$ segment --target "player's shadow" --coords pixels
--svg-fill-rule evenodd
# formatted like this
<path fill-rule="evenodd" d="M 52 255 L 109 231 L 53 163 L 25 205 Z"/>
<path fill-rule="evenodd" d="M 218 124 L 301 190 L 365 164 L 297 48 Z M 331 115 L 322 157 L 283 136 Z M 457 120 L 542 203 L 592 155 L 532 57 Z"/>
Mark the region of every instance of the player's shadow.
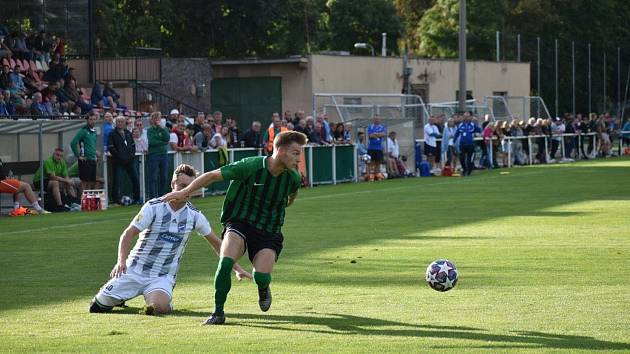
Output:
<path fill-rule="evenodd" d="M 315 313 L 304 315 L 273 315 L 234 313 L 229 313 L 227 323 L 232 325 L 273 330 L 295 332 L 306 332 L 337 335 L 350 335 L 412 337 L 473 340 L 481 342 L 477 348 L 541 348 L 564 349 L 619 350 L 630 350 L 630 343 L 624 343 L 600 340 L 590 337 L 584 336 L 562 335 L 549 333 L 529 331 L 513 331 L 509 334 L 496 334 L 488 333 L 484 329 L 460 326 L 443 326 L 423 324 L 415 324 L 343 314 L 323 314 Z M 176 316 L 206 317 L 210 314 L 186 310 L 177 310 L 172 314 Z"/>

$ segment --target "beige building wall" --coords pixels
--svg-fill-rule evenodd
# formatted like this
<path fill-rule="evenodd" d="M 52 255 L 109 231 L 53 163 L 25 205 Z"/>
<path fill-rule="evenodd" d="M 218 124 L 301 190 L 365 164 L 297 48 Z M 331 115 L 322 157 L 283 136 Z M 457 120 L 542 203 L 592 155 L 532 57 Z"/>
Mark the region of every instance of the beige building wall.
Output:
<path fill-rule="evenodd" d="M 466 73 L 467 89 L 472 91 L 472 95 L 478 102 L 482 102 L 485 96 L 492 96 L 494 92 L 502 91 L 511 96 L 528 96 L 530 91 L 530 63 L 525 63 L 501 62 L 501 63 L 481 61 L 467 61 Z M 409 65 L 413 71 L 411 78 L 411 84 L 428 84 L 428 99 L 429 103 L 449 101 L 455 101 L 459 83 L 459 68 L 457 60 L 439 60 L 411 59 Z"/>

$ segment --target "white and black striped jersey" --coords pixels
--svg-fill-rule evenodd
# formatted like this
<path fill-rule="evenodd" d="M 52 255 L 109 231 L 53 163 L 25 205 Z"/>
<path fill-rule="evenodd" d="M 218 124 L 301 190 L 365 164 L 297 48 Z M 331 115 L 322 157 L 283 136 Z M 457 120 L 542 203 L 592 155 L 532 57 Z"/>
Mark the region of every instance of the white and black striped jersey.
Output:
<path fill-rule="evenodd" d="M 135 272 L 149 277 L 168 276 L 175 277 L 190 234 L 194 230 L 202 236 L 210 235 L 211 229 L 210 224 L 204 215 L 189 202 L 183 207 L 175 212 L 169 204 L 164 202 L 160 198 L 149 200 L 144 205 L 131 224 L 141 231 L 139 238 L 126 261 L 127 268 Z"/>

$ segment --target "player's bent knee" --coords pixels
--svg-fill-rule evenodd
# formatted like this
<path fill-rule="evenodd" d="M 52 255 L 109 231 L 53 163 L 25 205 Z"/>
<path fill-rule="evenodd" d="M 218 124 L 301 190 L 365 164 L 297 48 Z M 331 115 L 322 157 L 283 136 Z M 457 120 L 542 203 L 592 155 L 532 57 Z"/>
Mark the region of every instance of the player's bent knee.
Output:
<path fill-rule="evenodd" d="M 119 300 L 104 296 L 100 296 L 96 295 L 92 300 L 90 304 L 89 311 L 91 313 L 102 313 L 111 312 L 112 308 L 122 302 Z"/>

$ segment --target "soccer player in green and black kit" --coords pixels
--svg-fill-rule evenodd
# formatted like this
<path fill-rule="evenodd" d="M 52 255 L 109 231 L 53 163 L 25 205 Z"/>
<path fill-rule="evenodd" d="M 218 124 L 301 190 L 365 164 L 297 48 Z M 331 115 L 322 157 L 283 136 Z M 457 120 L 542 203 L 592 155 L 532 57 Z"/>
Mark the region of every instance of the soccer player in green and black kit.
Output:
<path fill-rule="evenodd" d="M 277 135 L 273 141 L 274 151 L 272 155 L 246 158 L 201 175 L 183 190 L 169 193 L 164 197 L 165 201 L 176 200 L 183 200 L 189 197 L 198 189 L 216 182 L 231 180 L 224 202 L 221 217 L 221 221 L 224 226 L 220 258 L 215 277 L 215 311 L 203 324 L 221 324 L 225 323 L 224 304 L 231 286 L 231 269 L 235 262 L 247 251 L 254 268 L 253 276 L 259 292 L 259 305 L 262 311 L 266 311 L 270 308 L 272 298 L 269 286 L 273 267 L 282 249 L 283 237 L 281 230 L 285 214 L 285 208 L 293 203 L 302 179 L 297 169 L 303 145 L 307 142 L 306 136 L 300 132 L 288 131 Z"/>

